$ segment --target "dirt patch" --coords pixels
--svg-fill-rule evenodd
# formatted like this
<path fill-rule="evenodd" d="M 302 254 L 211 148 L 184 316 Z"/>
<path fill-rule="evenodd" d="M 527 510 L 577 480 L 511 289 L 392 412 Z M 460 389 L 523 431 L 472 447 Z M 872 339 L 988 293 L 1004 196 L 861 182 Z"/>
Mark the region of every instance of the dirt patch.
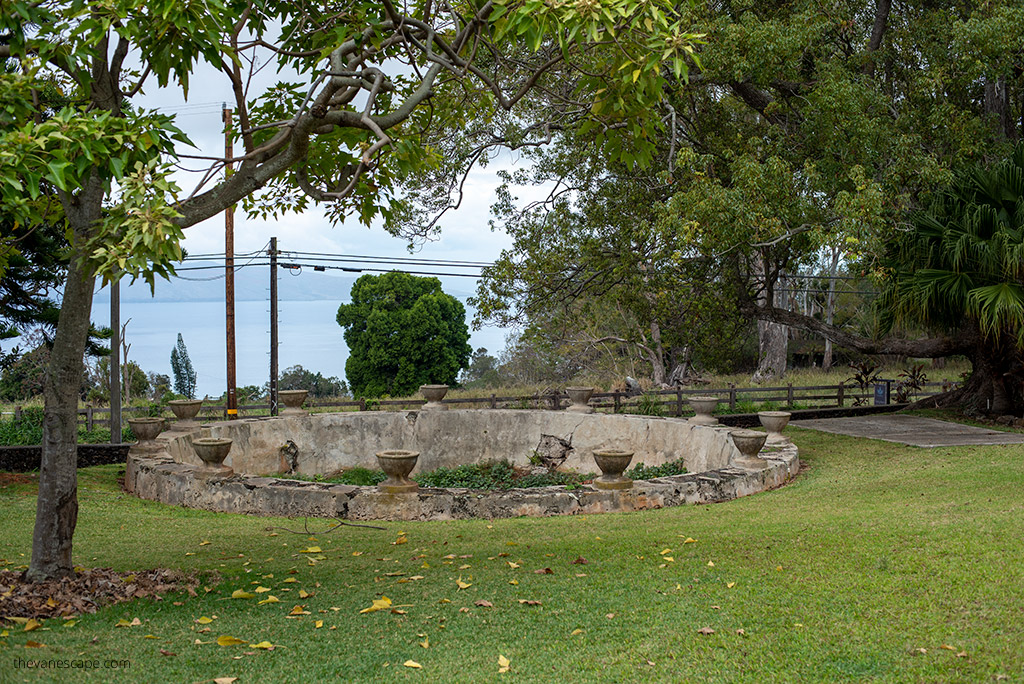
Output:
<path fill-rule="evenodd" d="M 21 473 L 14 473 L 0 472 L 0 489 L 12 485 L 30 484 L 37 482 L 37 476 L 33 474 L 32 475 Z"/>
<path fill-rule="evenodd" d="M 162 600 L 162 595 L 183 590 L 193 597 L 200 582 L 199 576 L 166 569 L 158 569 L 136 572 L 116 572 L 108 568 L 78 569 L 72 577 L 38 583 L 24 582 L 22 571 L 0 570 L 0 625 L 12 618 L 50 618 L 92 613 L 104 606 L 146 597 Z"/>

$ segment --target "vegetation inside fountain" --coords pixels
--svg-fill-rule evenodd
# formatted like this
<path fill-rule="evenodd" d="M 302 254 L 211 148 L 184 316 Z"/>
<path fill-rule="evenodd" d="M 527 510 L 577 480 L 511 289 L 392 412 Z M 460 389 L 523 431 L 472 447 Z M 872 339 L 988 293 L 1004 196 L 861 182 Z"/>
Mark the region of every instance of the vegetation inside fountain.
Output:
<path fill-rule="evenodd" d="M 500 490 L 554 486 L 576 487 L 591 482 L 598 474 L 515 466 L 506 459 L 473 464 L 466 464 L 451 468 L 443 467 L 411 477 L 422 487 L 435 488 L 462 488 Z M 287 478 L 338 484 L 361 486 L 375 486 L 387 477 L 379 470 L 356 467 L 338 471 L 329 475 L 317 475 L 309 477 L 291 473 Z M 640 462 L 625 472 L 626 477 L 636 480 L 648 480 L 654 478 L 687 473 L 682 458 L 659 466 L 647 466 Z"/>

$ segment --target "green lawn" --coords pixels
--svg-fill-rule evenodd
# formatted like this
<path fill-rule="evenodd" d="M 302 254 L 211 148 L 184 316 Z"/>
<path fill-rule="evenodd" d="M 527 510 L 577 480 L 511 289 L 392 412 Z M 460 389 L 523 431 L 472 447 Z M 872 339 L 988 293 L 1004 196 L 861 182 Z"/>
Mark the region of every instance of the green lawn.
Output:
<path fill-rule="evenodd" d="M 1017 446 L 928 450 L 790 429 L 809 467 L 791 486 L 724 504 L 611 515 L 465 522 L 383 523 L 385 531 L 346 527 L 312 538 L 266 527 L 280 525 L 302 530 L 302 522 L 190 511 L 133 499 L 116 489 L 116 466 L 81 471 L 81 510 L 75 548 L 77 564 L 128 570 L 155 567 L 219 571 L 223 581 L 197 597 L 179 595 L 112 606 L 65 627 L 54 619 L 29 634 L 14 626 L 0 642 L 0 681 L 38 681 L 41 674 L 13 668 L 16 657 L 130 659 L 129 671 L 75 672 L 72 681 L 200 682 L 228 676 L 244 682 L 308 682 L 322 677 L 350 681 L 732 682 L 839 681 L 943 682 L 1024 681 L 1024 448 Z M 0 488 L 0 556 L 15 567 L 28 561 L 35 501 L 29 484 Z M 383 594 L 399 608 L 360 614 Z M 269 587 L 251 599 L 230 599 L 233 590 Z M 245 645 L 217 646 L 222 634 L 244 639 Z M 509 658 L 511 671 L 499 674 L 498 655 Z M 272 652 L 248 647 L 263 640 L 277 646 Z M 140 627 L 114 627 L 119 620 L 136 618 Z M 215 616 L 206 633 L 196 619 Z M 310 614 L 286 618 L 297 604 Z M 257 600 L 273 595 L 280 601 L 259 606 Z M 30 637 L 45 648 L 23 648 Z M 67 680 L 67 672 L 41 675 Z M 300 553 L 314 544 L 322 553 Z"/>

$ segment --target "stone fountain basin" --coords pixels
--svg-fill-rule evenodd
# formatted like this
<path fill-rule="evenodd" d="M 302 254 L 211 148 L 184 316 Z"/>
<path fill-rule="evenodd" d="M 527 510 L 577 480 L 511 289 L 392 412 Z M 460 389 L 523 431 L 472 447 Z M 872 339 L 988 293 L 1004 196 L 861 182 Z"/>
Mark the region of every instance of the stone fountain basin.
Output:
<path fill-rule="evenodd" d="M 633 464 L 659 465 L 682 458 L 690 474 L 723 468 L 739 453 L 728 437 L 729 428 L 694 425 L 683 419 L 607 414 L 579 414 L 553 411 L 496 409 L 492 410 L 469 410 L 389 412 L 353 412 L 273 418 L 249 419 L 203 427 L 201 436 L 232 438 L 234 447 L 224 463 L 243 475 L 269 475 L 285 473 L 290 465 L 280 450 L 290 440 L 298 450 L 294 471 L 304 476 L 325 475 L 350 467 L 379 468 L 374 454 L 386 448 L 420 452 L 415 473 L 466 464 L 506 459 L 516 465 L 527 465 L 544 440 L 549 444 L 560 440 L 572 444 L 561 467 L 582 472 L 598 472 L 591 453 L 596 449 L 626 449 L 634 452 Z M 176 462 L 200 465 L 191 446 L 191 435 L 184 435 L 168 442 L 167 452 Z"/>

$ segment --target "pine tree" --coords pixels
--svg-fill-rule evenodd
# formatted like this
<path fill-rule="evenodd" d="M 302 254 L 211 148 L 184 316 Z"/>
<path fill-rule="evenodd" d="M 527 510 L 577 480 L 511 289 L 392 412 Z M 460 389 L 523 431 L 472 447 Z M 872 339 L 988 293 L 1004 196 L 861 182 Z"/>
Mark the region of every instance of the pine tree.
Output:
<path fill-rule="evenodd" d="M 178 333 L 176 346 L 171 351 L 171 364 L 174 381 L 174 392 L 190 399 L 195 399 L 196 383 L 196 374 L 189 357 L 182 335 Z"/>

